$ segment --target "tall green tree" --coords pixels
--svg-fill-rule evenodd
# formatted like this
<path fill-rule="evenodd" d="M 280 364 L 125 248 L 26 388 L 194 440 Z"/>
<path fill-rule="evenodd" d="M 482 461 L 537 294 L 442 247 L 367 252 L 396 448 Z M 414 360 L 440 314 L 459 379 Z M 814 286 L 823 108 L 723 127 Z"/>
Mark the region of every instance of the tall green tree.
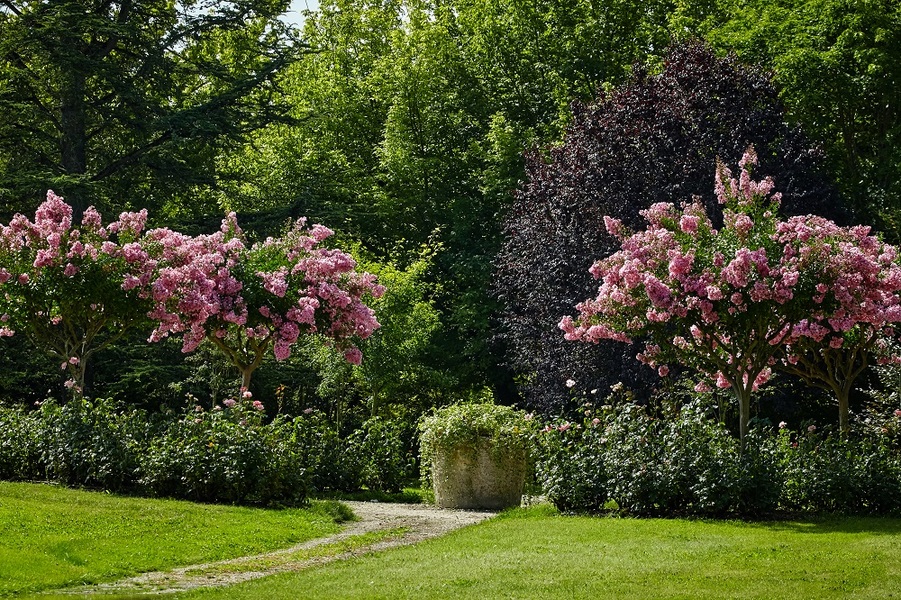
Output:
<path fill-rule="evenodd" d="M 443 321 L 432 340 L 463 385 L 504 387 L 509 381 L 501 347 L 494 345 L 492 315 L 498 307 L 489 294 L 494 257 L 501 244 L 499 223 L 524 172 L 523 150 L 535 145 L 555 142 L 569 117 L 569 103 L 577 97 L 588 101 L 600 87 L 624 79 L 632 63 L 665 46 L 669 1 L 505 0 L 330 0 L 306 21 L 304 36 L 315 50 L 290 68 L 284 80 L 300 123 L 297 128 L 271 127 L 253 137 L 244 152 L 223 157 L 221 166 L 236 175 L 236 185 L 226 190 L 223 201 L 234 209 L 284 207 L 359 236 L 380 257 L 395 255 L 400 248 L 409 256 L 424 242 L 438 250 L 427 276 Z M 260 174 L 260 184 L 237 184 L 249 173 Z"/>
<path fill-rule="evenodd" d="M 32 209 L 48 187 L 64 195 L 79 210 L 92 203 L 108 209 L 129 205 L 178 207 L 172 200 L 210 188 L 217 180 L 213 167 L 220 146 L 235 142 L 266 124 L 286 119 L 285 105 L 280 101 L 275 77 L 303 51 L 295 33 L 277 18 L 288 8 L 288 0 L 3 0 L 0 4 L 0 138 L 0 210 L 7 212 Z M 198 206 L 185 208 L 208 208 L 201 200 Z"/>
<path fill-rule="evenodd" d="M 844 196 L 851 202 L 859 221 L 873 222 L 895 241 L 901 222 L 901 42 L 901 3 L 896 0 L 741 0 L 714 0 L 703 2 L 680 1 L 672 19 L 675 32 L 704 35 L 720 52 L 733 51 L 746 62 L 756 62 L 774 71 L 774 78 L 791 117 L 801 123 L 807 133 L 825 149 L 828 164 Z"/>

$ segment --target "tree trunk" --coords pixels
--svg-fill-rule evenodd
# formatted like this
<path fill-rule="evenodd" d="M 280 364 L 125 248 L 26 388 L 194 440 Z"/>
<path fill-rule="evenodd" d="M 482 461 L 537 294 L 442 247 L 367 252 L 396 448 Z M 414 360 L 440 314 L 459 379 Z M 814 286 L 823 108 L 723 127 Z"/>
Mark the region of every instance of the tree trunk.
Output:
<path fill-rule="evenodd" d="M 241 367 L 242 378 L 242 382 L 241 387 L 242 391 L 249 391 L 250 387 L 251 378 L 252 374 L 256 367 L 255 363 L 242 368 Z"/>
<path fill-rule="evenodd" d="M 744 452 L 745 440 L 749 428 L 750 414 L 750 391 L 735 385 L 735 392 L 736 398 L 739 404 L 739 422 L 740 444 L 740 450 Z"/>
<path fill-rule="evenodd" d="M 70 71 L 62 87 L 60 95 L 60 154 L 62 171 L 67 175 L 84 175 L 87 169 L 86 152 L 85 82 L 85 76 L 81 73 Z M 83 191 L 77 187 L 59 191 L 65 195 L 67 203 L 73 206 L 76 218 L 81 215 L 86 207 Z"/>

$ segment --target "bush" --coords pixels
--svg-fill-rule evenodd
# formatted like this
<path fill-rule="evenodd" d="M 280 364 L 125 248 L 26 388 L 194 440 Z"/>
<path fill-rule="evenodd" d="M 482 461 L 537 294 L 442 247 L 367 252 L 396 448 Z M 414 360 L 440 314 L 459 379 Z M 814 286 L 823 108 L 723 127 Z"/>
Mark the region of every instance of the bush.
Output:
<path fill-rule="evenodd" d="M 40 463 L 46 471 L 47 478 L 67 485 L 97 487 L 118 491 L 130 491 L 137 482 L 138 460 L 148 430 L 146 417 L 143 412 L 133 410 L 125 411 L 111 400 L 89 400 L 76 398 L 61 406 L 52 400 L 44 401 L 39 412 L 42 430 L 40 434 L 41 454 Z"/>
<path fill-rule="evenodd" d="M 596 512 L 610 506 L 630 515 L 668 515 L 679 514 L 702 515 L 757 514 L 775 509 L 778 496 L 778 462 L 773 454 L 757 448 L 739 452 L 739 443 L 723 425 L 709 418 L 708 410 L 698 402 L 683 407 L 673 418 L 662 419 L 651 413 L 647 407 L 629 404 L 616 408 L 605 406 L 597 413 L 589 413 L 583 424 L 565 422 L 547 427 L 538 435 L 539 455 L 536 466 L 536 476 L 546 495 L 561 511 Z M 757 440 L 758 433 L 748 436 Z"/>
<path fill-rule="evenodd" d="M 309 411 L 284 424 L 285 443 L 292 448 L 297 461 L 308 473 L 311 491 L 319 492 L 330 491 L 338 491 L 349 492 L 356 491 L 362 486 L 362 477 L 359 457 L 347 450 L 346 446 L 323 412 L 316 410 Z"/>
<path fill-rule="evenodd" d="M 140 460 L 141 485 L 145 491 L 153 495 L 178 497 L 196 501 L 262 505 L 302 503 L 306 499 L 308 488 L 308 474 L 304 464 L 298 460 L 297 446 L 290 442 L 290 426 L 280 420 L 266 427 L 261 422 L 261 414 L 248 402 L 239 402 L 230 408 L 215 407 L 213 411 L 205 411 L 199 406 L 168 426 L 149 443 Z"/>
<path fill-rule="evenodd" d="M 794 435 L 784 428 L 778 436 L 785 472 L 785 481 L 781 501 L 785 508 L 800 511 L 863 514 L 896 514 L 901 512 L 901 457 L 879 438 L 845 439 L 832 435 L 822 435 L 813 430 Z"/>
<path fill-rule="evenodd" d="M 410 442 L 412 436 L 408 424 L 397 420 L 389 420 L 378 417 L 373 417 L 368 420 L 348 438 L 348 452 L 357 458 L 362 483 L 371 490 L 389 493 L 396 493 L 402 491 L 404 483 L 415 474 L 415 461 Z"/>
<path fill-rule="evenodd" d="M 26 411 L 20 407 L 12 408 L 0 407 L 0 479 L 13 480 L 36 480 L 45 478 L 46 474 L 41 452 L 43 438 L 45 429 L 39 413 Z"/>

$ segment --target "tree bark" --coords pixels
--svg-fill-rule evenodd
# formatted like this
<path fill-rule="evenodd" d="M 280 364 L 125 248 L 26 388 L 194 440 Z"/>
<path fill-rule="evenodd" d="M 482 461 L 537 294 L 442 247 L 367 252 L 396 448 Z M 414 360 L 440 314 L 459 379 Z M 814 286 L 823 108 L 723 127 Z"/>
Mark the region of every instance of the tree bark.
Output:
<path fill-rule="evenodd" d="M 62 171 L 67 175 L 84 175 L 87 169 L 86 152 L 85 80 L 84 73 L 74 72 L 68 73 L 60 91 L 60 154 Z M 62 190 L 67 202 L 72 205 L 76 217 L 82 214 L 85 208 L 83 192 L 79 187 Z"/>

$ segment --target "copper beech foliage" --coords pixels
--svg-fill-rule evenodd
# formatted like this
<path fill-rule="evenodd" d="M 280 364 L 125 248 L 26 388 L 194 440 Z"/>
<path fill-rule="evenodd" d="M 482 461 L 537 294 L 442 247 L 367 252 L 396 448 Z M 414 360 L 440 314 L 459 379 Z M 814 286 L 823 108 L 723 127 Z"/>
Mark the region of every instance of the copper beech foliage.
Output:
<path fill-rule="evenodd" d="M 619 380 L 645 394 L 655 386 L 656 374 L 634 362 L 637 349 L 606 341 L 595 345 L 573 344 L 564 340 L 556 324 L 578 302 L 595 293 L 598 286 L 588 271 L 595 260 L 612 252 L 618 244 L 604 229 L 604 215 L 616 218 L 632 229 L 641 226 L 640 211 L 656 203 L 691 201 L 695 196 L 716 225 L 723 217 L 714 195 L 711 176 L 718 156 L 733 160 L 752 144 L 757 150 L 761 171 L 770 174 L 783 192 L 782 213 L 789 215 L 817 213 L 841 223 L 847 220 L 833 188 L 819 171 L 820 155 L 798 129 L 785 121 L 784 109 L 767 73 L 740 64 L 734 57 L 718 58 L 702 42 L 686 42 L 670 48 L 657 75 L 636 66 L 631 82 L 599 97 L 593 105 L 573 105 L 573 119 L 560 146 L 531 152 L 527 158 L 527 181 L 521 185 L 504 225 L 505 242 L 497 260 L 496 292 L 505 305 L 501 320 L 510 364 L 521 376 L 521 392 L 528 407 L 552 413 L 573 406 L 573 400 L 597 388 L 603 392 Z M 569 378 L 577 383 L 569 389 L 565 384 Z"/>

